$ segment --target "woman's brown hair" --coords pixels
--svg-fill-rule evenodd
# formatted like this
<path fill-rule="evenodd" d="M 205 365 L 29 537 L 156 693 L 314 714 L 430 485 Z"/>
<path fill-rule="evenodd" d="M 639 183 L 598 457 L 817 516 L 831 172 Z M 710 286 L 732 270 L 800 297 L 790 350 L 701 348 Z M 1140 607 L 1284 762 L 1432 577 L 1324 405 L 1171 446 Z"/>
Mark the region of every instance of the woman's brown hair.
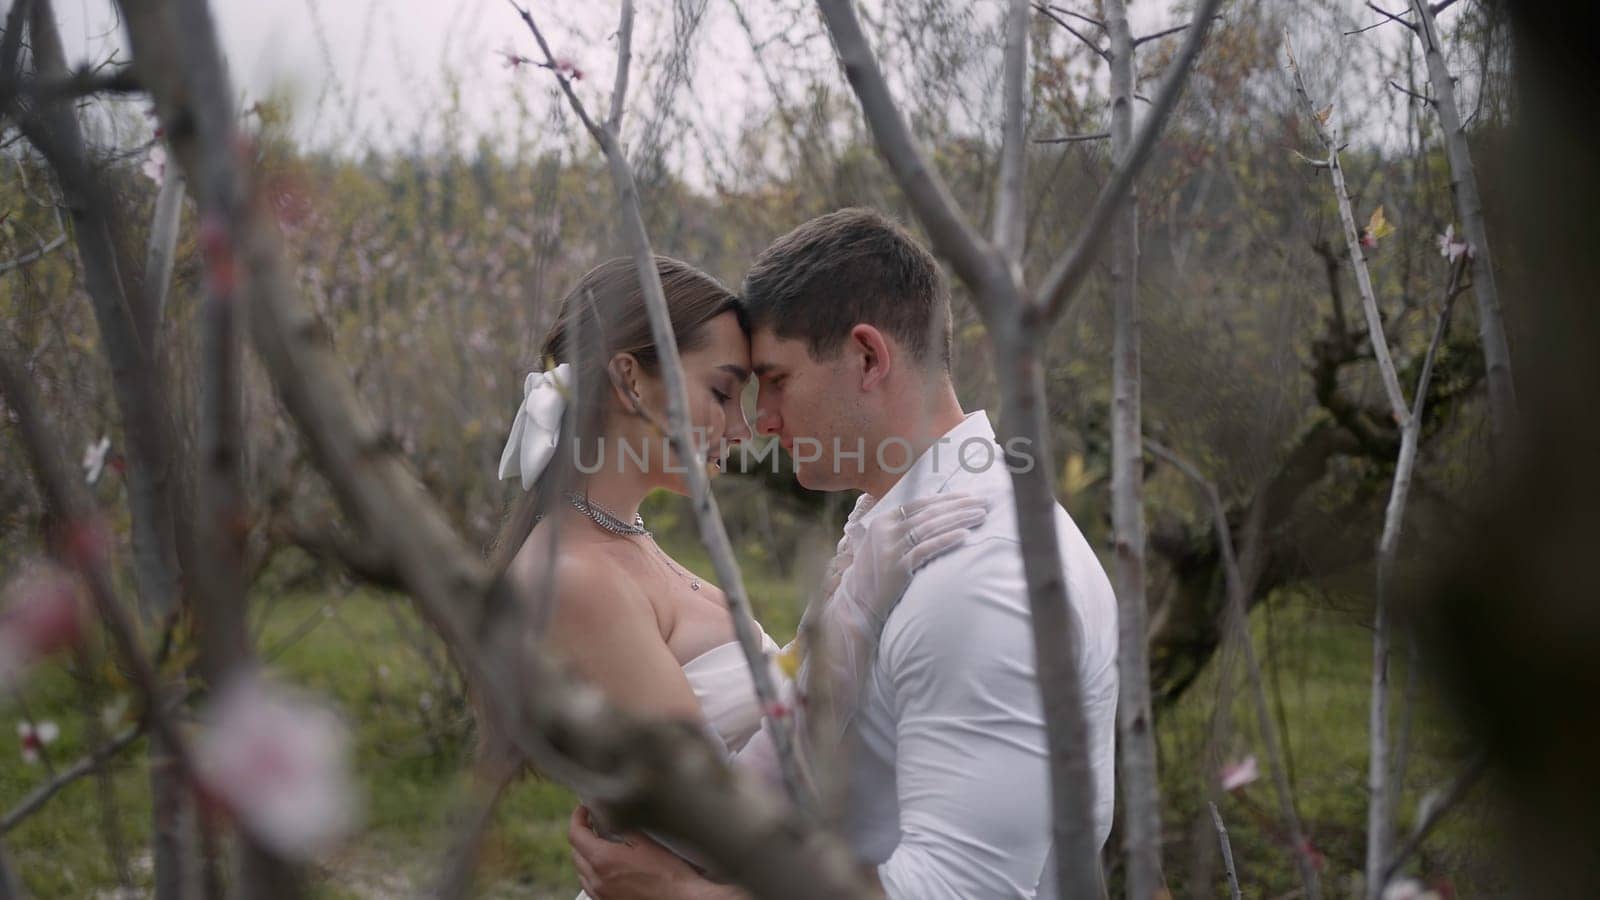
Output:
<path fill-rule="evenodd" d="M 497 578 L 501 577 L 533 528 L 538 516 L 558 491 L 550 488 L 573 484 L 577 460 L 595 458 L 588 448 L 595 446 L 604 425 L 607 393 L 611 387 L 609 361 L 618 354 L 631 354 L 647 374 L 659 373 L 660 358 L 648 317 L 637 267 L 629 256 L 609 259 L 585 273 L 563 300 L 555 321 L 542 346 L 541 363 L 571 363 L 576 382 L 554 456 L 531 488 L 515 501 L 491 549 L 490 563 Z M 658 255 L 655 259 L 679 353 L 700 349 L 707 340 L 706 324 L 726 312 L 735 312 L 746 335 L 749 331 L 743 303 L 739 297 L 712 276 L 680 260 Z"/>

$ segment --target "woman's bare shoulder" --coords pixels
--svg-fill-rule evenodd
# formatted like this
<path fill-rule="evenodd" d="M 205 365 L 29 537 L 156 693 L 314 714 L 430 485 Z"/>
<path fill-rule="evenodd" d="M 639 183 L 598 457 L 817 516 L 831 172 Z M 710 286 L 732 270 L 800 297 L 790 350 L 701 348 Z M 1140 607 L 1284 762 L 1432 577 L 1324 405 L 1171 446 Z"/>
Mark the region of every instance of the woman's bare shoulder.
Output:
<path fill-rule="evenodd" d="M 642 617 L 654 623 L 655 615 L 652 605 L 634 576 L 606 549 L 596 544 L 564 542 L 552 558 L 534 535 L 514 559 L 508 574 L 527 598 L 536 603 L 545 591 L 550 591 L 553 604 L 550 626 L 560 632 L 581 632 L 593 627 L 615 626 L 621 617 Z"/>

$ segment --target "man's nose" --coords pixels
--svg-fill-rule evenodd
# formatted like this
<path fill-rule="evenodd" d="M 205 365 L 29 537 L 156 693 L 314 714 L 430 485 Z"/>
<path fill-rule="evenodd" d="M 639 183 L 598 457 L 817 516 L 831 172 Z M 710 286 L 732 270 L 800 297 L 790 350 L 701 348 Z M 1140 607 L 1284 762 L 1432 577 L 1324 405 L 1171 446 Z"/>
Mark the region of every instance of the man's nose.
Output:
<path fill-rule="evenodd" d="M 775 409 L 771 409 L 758 398 L 758 402 L 756 411 L 755 428 L 756 433 L 764 435 L 777 434 L 782 427 L 782 420 Z"/>

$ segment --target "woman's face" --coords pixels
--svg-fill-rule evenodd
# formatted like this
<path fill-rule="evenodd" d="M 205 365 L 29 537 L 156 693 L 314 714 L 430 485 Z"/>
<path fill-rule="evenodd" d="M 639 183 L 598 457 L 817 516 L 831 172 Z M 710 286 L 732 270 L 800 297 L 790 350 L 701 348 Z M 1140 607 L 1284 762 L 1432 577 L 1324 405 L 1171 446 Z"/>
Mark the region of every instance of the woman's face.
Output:
<path fill-rule="evenodd" d="M 705 323 L 702 346 L 681 355 L 689 401 L 688 415 L 692 441 L 699 450 L 693 464 L 707 467 L 712 475 L 721 471 L 734 443 L 751 439 L 752 433 L 740 401 L 742 389 L 750 377 L 750 344 L 734 312 L 728 311 Z M 656 411 L 664 425 L 667 405 L 665 383 L 660 378 L 649 378 L 641 398 L 647 408 Z M 688 488 L 682 465 L 673 454 L 671 467 L 650 466 L 660 477 L 659 485 L 679 493 L 687 493 Z M 669 457 L 652 454 L 652 462 Z"/>

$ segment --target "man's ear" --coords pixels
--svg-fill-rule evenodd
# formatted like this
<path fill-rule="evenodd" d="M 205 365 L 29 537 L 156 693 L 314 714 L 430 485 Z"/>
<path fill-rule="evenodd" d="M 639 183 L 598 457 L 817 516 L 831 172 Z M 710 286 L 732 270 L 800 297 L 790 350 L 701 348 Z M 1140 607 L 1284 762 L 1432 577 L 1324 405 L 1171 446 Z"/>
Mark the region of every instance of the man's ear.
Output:
<path fill-rule="evenodd" d="M 868 391 L 881 386 L 889 375 L 895 362 L 894 349 L 884 334 L 876 327 L 866 324 L 857 324 L 850 332 L 851 348 L 859 360 L 862 391 Z"/>
<path fill-rule="evenodd" d="M 624 409 L 633 412 L 639 412 L 641 408 L 640 387 L 639 382 L 643 370 L 635 356 L 629 353 L 618 353 L 609 361 L 607 369 L 616 399 Z"/>

